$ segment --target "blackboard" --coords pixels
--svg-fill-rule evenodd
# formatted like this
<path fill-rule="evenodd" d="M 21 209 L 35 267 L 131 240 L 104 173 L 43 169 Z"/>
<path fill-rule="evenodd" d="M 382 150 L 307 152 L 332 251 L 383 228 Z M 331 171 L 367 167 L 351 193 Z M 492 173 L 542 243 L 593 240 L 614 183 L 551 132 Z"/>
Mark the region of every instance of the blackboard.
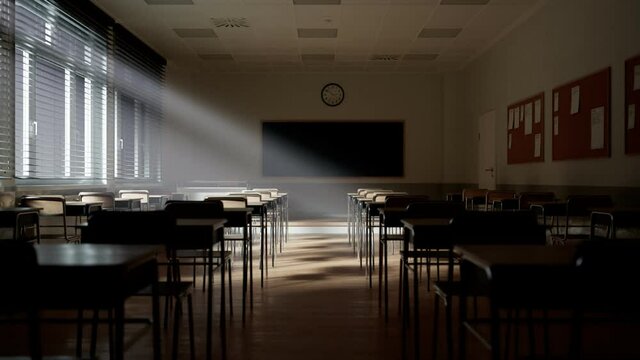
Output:
<path fill-rule="evenodd" d="M 400 121 L 263 121 L 262 126 L 262 153 L 263 159 L 262 168 L 264 176 L 319 177 L 400 177 L 404 175 L 404 123 Z"/>

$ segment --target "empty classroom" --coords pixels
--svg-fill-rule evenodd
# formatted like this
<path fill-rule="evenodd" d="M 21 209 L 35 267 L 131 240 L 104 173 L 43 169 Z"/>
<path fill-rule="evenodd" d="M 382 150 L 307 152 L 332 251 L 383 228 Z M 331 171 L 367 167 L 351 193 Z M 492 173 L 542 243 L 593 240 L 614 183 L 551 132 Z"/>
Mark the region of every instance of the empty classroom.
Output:
<path fill-rule="evenodd" d="M 636 340 L 640 327 L 636 290 L 640 244 L 640 0 L 0 0 L 0 359 L 434 359 L 640 359 Z"/>

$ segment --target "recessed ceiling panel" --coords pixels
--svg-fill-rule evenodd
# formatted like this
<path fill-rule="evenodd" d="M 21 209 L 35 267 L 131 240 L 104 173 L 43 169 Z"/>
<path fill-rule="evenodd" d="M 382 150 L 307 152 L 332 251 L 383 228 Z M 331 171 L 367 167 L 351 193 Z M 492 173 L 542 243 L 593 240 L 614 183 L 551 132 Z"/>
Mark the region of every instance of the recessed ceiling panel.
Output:
<path fill-rule="evenodd" d="M 193 5 L 193 1 L 191 0 L 145 0 L 146 3 L 150 5 Z"/>
<path fill-rule="evenodd" d="M 459 28 L 425 28 L 420 31 L 418 38 L 455 38 L 463 30 Z"/>
<path fill-rule="evenodd" d="M 341 4 L 341 0 L 293 0 L 293 4 L 296 5 L 339 5 Z"/>
<path fill-rule="evenodd" d="M 440 4 L 443 5 L 483 5 L 487 4 L 491 0 L 442 0 Z"/>

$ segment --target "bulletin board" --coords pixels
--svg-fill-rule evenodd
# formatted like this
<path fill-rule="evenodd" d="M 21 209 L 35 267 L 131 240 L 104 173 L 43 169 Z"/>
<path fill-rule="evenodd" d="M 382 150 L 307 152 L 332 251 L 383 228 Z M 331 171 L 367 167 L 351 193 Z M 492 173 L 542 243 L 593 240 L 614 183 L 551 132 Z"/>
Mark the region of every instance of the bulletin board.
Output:
<path fill-rule="evenodd" d="M 553 160 L 577 159 L 586 158 L 610 157 L 610 139 L 611 67 L 605 69 L 561 86 L 555 87 L 552 91 L 552 132 Z"/>
<path fill-rule="evenodd" d="M 638 113 L 640 113 L 640 55 L 630 59 L 625 62 L 625 154 L 640 154 L 640 117 Z"/>
<path fill-rule="evenodd" d="M 544 161 L 544 92 L 528 98 L 514 103 L 508 106 L 507 111 L 507 164 L 513 164 L 535 162 L 540 162 Z"/>

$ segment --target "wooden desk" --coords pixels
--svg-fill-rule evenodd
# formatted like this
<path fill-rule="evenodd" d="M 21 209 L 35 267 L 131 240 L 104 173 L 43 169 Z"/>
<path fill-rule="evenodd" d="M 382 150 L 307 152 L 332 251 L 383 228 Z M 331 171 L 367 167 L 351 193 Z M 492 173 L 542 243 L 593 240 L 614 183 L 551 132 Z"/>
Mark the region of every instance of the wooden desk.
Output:
<path fill-rule="evenodd" d="M 75 245 L 69 244 L 35 245 L 38 261 L 38 277 L 40 281 L 41 301 L 42 308 L 55 309 L 93 309 L 102 308 L 115 310 L 115 338 L 114 357 L 118 360 L 124 359 L 124 303 L 126 299 L 151 284 L 153 295 L 152 307 L 153 329 L 153 358 L 157 360 L 161 359 L 160 348 L 160 325 L 156 253 L 163 250 L 155 246 L 92 244 Z"/>
<path fill-rule="evenodd" d="M 208 267 L 208 280 L 207 303 L 206 360 L 212 360 L 212 343 L 213 295 L 213 278 L 212 253 L 211 248 L 208 246 L 208 261 L 210 265 Z M 220 252 L 224 257 L 225 249 L 224 235 L 218 238 L 218 233 L 224 226 L 227 220 L 223 219 L 195 219 L 180 218 L 176 219 L 176 226 L 211 226 L 213 230 L 213 236 L 211 244 L 220 243 Z M 222 258 L 221 265 L 221 289 L 220 312 L 220 323 L 222 342 L 222 351 L 223 359 L 226 358 L 226 312 L 225 278 L 226 262 Z"/>
<path fill-rule="evenodd" d="M 418 262 L 418 255 L 416 249 L 448 249 L 452 247 L 451 234 L 451 218 L 418 218 L 414 219 L 406 219 L 400 220 L 406 229 L 403 245 L 403 270 L 402 292 L 403 296 L 402 319 L 403 358 L 406 358 L 406 336 L 409 320 L 409 265 L 408 258 L 411 244 L 413 247 L 413 263 L 415 267 Z M 419 357 L 420 346 L 419 307 L 419 287 L 417 270 L 414 269 L 413 283 L 414 291 L 414 351 L 417 360 Z"/>
<path fill-rule="evenodd" d="M 506 307 L 519 307 L 525 309 L 553 307 L 557 305 L 566 306 L 563 302 L 568 299 L 573 277 L 574 261 L 577 249 L 573 246 L 511 245 L 467 245 L 454 247 L 454 252 L 460 255 L 461 259 L 460 269 L 462 294 L 460 300 L 460 359 L 465 359 L 466 329 L 470 330 L 492 353 L 492 359 L 498 360 L 501 356 L 500 341 L 500 328 L 499 309 Z M 474 294 L 480 293 L 488 295 L 490 300 L 490 337 L 489 341 L 479 336 L 467 319 L 467 294 L 473 289 Z"/>

